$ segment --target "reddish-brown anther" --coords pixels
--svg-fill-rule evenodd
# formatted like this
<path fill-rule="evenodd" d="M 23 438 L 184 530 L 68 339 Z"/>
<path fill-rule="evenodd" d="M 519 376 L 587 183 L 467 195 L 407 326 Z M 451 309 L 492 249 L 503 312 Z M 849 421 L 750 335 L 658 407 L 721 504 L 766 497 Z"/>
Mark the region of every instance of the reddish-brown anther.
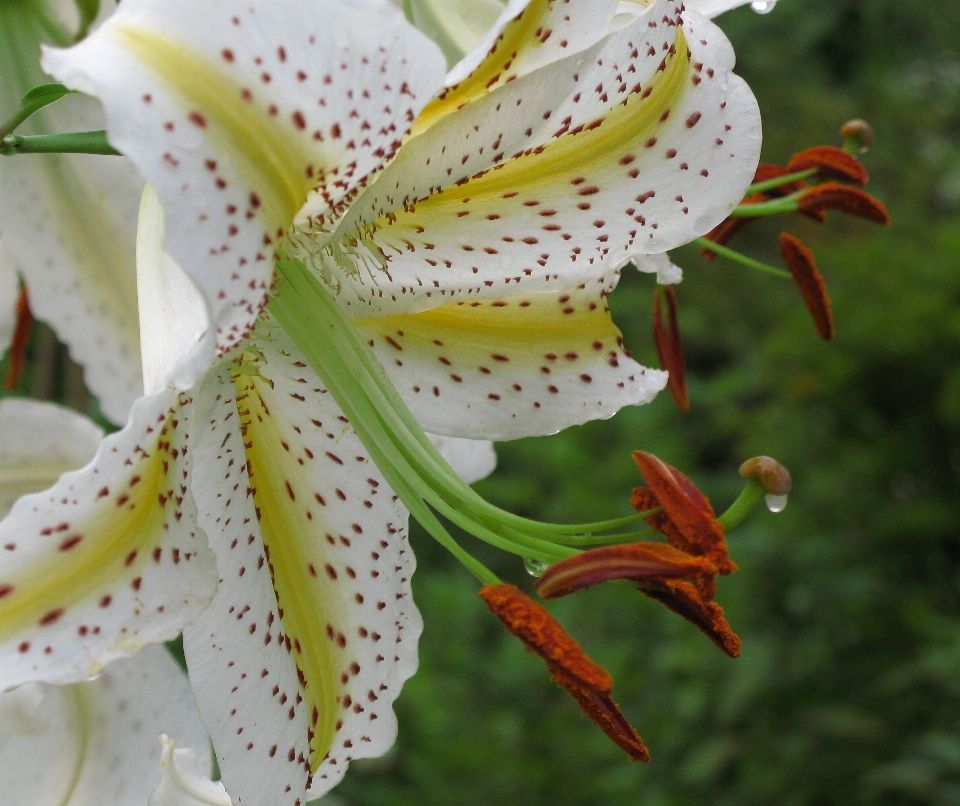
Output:
<path fill-rule="evenodd" d="M 706 601 L 695 586 L 687 582 L 675 580 L 666 580 L 656 588 L 639 588 L 645 595 L 658 601 L 697 627 L 728 655 L 734 658 L 740 656 L 741 642 L 724 617 L 722 607 L 712 602 Z"/>
<path fill-rule="evenodd" d="M 685 376 L 685 363 L 678 319 L 678 309 L 675 291 L 670 285 L 663 288 L 667 303 L 667 326 L 664 325 L 661 309 L 660 287 L 656 289 L 654 295 L 653 336 L 662 369 L 669 370 L 668 388 L 679 410 L 685 413 L 690 407 Z"/>
<path fill-rule="evenodd" d="M 510 633 L 521 639 L 529 649 L 541 656 L 551 667 L 552 672 L 555 666 L 566 678 L 592 691 L 608 694 L 612 691 L 612 680 L 606 671 L 586 655 L 577 643 L 543 607 L 512 585 L 503 583 L 496 585 L 485 585 L 479 595 L 486 603 L 491 612 L 497 616 Z"/>
<path fill-rule="evenodd" d="M 26 348 L 34 319 L 30 309 L 27 288 L 25 284 L 21 285 L 17 303 L 16 324 L 9 350 L 10 354 L 10 361 L 5 386 L 8 391 L 16 387 L 23 368 Z"/>
<path fill-rule="evenodd" d="M 631 544 L 608 546 L 587 551 L 560 561 L 548 567 L 533 586 L 544 599 L 558 598 L 612 579 L 649 580 L 676 579 L 689 579 L 716 573 L 716 566 L 704 557 L 696 557 L 663 543 L 640 542 Z"/>
<path fill-rule="evenodd" d="M 554 680 L 577 700 L 583 712 L 635 761 L 649 761 L 649 754 L 640 737 L 625 718 L 611 698 L 612 681 L 608 673 L 591 659 L 545 609 L 512 585 L 502 584 L 483 586 L 479 595 L 510 633 L 520 638 L 529 650 L 534 651 L 545 660 Z"/>
<path fill-rule="evenodd" d="M 830 340 L 836 335 L 830 309 L 831 303 L 826 291 L 825 281 L 816 266 L 812 252 L 795 237 L 785 232 L 780 235 L 780 249 L 784 260 L 792 275 L 813 318 L 820 336 L 825 340 Z"/>
<path fill-rule="evenodd" d="M 804 213 L 815 213 L 835 210 L 859 217 L 889 227 L 891 222 L 888 212 L 880 201 L 860 189 L 834 183 L 823 183 L 808 190 L 798 200 L 799 210 Z"/>
<path fill-rule="evenodd" d="M 817 169 L 816 177 L 841 180 L 864 186 L 869 182 L 869 174 L 858 159 L 842 149 L 832 146 L 818 146 L 799 152 L 793 156 L 786 169 L 789 174 L 813 168 Z"/>
<path fill-rule="evenodd" d="M 737 569 L 736 564 L 729 558 L 723 529 L 717 521 L 709 501 L 684 474 L 651 454 L 637 451 L 633 455 L 642 475 L 649 486 L 650 493 L 643 492 L 644 487 L 635 489 L 630 503 L 641 512 L 650 509 L 651 492 L 663 512 L 648 519 L 649 523 L 664 534 L 673 546 L 691 555 L 707 557 L 715 566 L 719 575 L 726 575 Z"/>
<path fill-rule="evenodd" d="M 757 220 L 757 218 L 741 217 L 728 217 L 703 237 L 720 245 L 726 245 L 730 240 L 750 223 Z M 717 257 L 716 253 L 712 251 L 707 247 L 701 247 L 701 257 L 706 261 L 711 262 Z"/>

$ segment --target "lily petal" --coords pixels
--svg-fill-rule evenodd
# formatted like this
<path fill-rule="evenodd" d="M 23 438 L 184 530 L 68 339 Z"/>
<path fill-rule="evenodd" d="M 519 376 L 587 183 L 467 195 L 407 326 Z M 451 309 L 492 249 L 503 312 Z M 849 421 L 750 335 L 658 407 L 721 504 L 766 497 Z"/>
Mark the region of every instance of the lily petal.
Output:
<path fill-rule="evenodd" d="M 341 289 L 340 300 L 356 317 L 420 310 L 460 297 L 491 298 L 571 287 L 591 276 L 599 276 L 634 254 L 656 254 L 692 240 L 722 221 L 743 197 L 759 159 L 760 121 L 756 101 L 744 82 L 732 74 L 733 50 L 717 27 L 695 15 L 681 25 L 678 0 L 658 0 L 644 15 L 591 48 L 512 81 L 450 115 L 404 144 L 395 160 L 352 205 L 333 236 L 317 232 L 314 247 L 335 256 L 313 265 L 327 282 Z"/>
<path fill-rule="evenodd" d="M 356 320 L 357 324 L 418 420 L 431 432 L 453 436 L 497 440 L 554 433 L 570 425 L 614 415 L 621 407 L 649 402 L 667 383 L 666 373 L 646 368 L 631 359 L 622 347 L 622 338 L 611 318 L 605 301 L 620 275 L 615 272 L 568 291 L 505 297 L 497 300 L 453 303 L 415 314 Z"/>
<path fill-rule="evenodd" d="M 16 500 L 23 495 L 40 491 L 52 486 L 63 473 L 82 467 L 95 456 L 103 435 L 102 429 L 83 415 L 55 404 L 25 399 L 7 398 L 0 401 L 0 518 L 5 517 Z"/>
<path fill-rule="evenodd" d="M 98 397 L 105 415 L 116 423 L 126 422 L 131 405 L 142 392 L 139 362 L 134 251 L 136 200 L 142 184 L 128 160 L 73 154 L 47 154 L 0 162 L 0 219 L 2 223 L 3 259 L 8 269 L 19 273 L 33 290 L 31 304 L 35 316 L 51 325 L 74 359 L 84 367 L 86 384 Z M 7 43 L 0 51 L 0 109 L 4 115 L 12 112 L 27 89 L 49 80 L 39 68 L 40 43 L 48 40 L 39 18 L 49 18 L 43 3 L 5 3 L 0 11 L 0 34 Z M 103 129 L 103 113 L 95 100 L 71 95 L 33 115 L 17 132 L 23 134 Z"/>
<path fill-rule="evenodd" d="M 0 691 L 27 680 L 63 683 L 83 680 L 97 673 L 108 661 L 133 654 L 145 645 L 173 638 L 208 603 L 217 582 L 213 559 L 196 524 L 196 509 L 188 488 L 189 470 L 186 459 L 185 411 L 191 402 L 171 390 L 137 401 L 127 428 L 104 439 L 93 462 L 81 470 L 64 475 L 49 491 L 21 497 L 0 527 Z"/>
<path fill-rule="evenodd" d="M 65 83 L 101 98 L 107 112 L 111 142 L 131 158 L 162 200 L 169 225 L 166 250 L 200 286 L 211 307 L 221 349 L 231 347 L 249 330 L 264 302 L 277 238 L 283 238 L 309 195 L 315 197 L 304 213 L 310 220 L 340 202 L 399 146 L 399 139 L 443 78 L 442 56 L 432 43 L 403 21 L 399 12 L 384 5 L 359 6 L 333 0 L 259 4 L 224 2 L 127 0 L 95 34 L 70 50 L 46 50 L 43 65 Z"/>
<path fill-rule="evenodd" d="M 439 45 L 451 66 L 456 64 L 469 52 L 482 42 L 485 36 L 501 16 L 506 6 L 498 0 L 413 0 L 410 4 L 411 17 L 414 25 Z"/>
<path fill-rule="evenodd" d="M 413 128 L 413 134 L 419 134 L 447 115 L 480 98 L 497 88 L 537 69 L 595 44 L 606 32 L 617 4 L 615 0 L 592 0 L 588 2 L 558 3 L 553 0 L 513 0 L 506 7 L 476 46 L 448 74 L 445 82 L 448 89 L 424 109 Z"/>
<path fill-rule="evenodd" d="M 406 511 L 393 495 L 338 407 L 283 333 L 266 319 L 257 328 L 252 345 L 231 373 L 225 369 L 201 392 L 203 428 L 193 458 L 205 471 L 194 475 L 194 488 L 202 513 L 202 524 L 217 555 L 221 581 L 216 598 L 195 625 L 185 630 L 185 646 L 192 683 L 219 757 L 224 783 L 236 803 L 298 804 L 322 794 L 339 781 L 351 759 L 380 755 L 394 743 L 397 727 L 391 704 L 417 666 L 416 644 L 423 626 L 409 591 L 415 561 L 406 540 Z"/>
<path fill-rule="evenodd" d="M 145 393 L 150 395 L 170 385 L 180 389 L 189 389 L 213 363 L 214 349 L 208 310 L 204 299 L 194 283 L 163 249 L 165 222 L 160 200 L 150 186 L 145 185 L 141 199 L 137 237 L 137 278 L 140 320 L 142 361 Z"/>
<path fill-rule="evenodd" d="M 49 803 L 65 806 L 124 806 L 144 802 L 161 778 L 157 765 L 157 734 L 171 731 L 202 748 L 208 743 L 185 676 L 163 647 L 148 647 L 135 657 L 114 662 L 94 681 L 67 686 L 28 683 L 0 695 L 0 768 L 5 806 L 42 806 Z M 209 775 L 209 753 L 203 755 L 205 773 Z"/>
<path fill-rule="evenodd" d="M 188 748 L 176 749 L 173 741 L 165 735 L 161 737 L 162 746 L 161 765 L 163 777 L 162 781 L 149 797 L 148 806 L 232 806 L 232 802 L 222 783 L 213 781 L 200 773 L 194 751 Z"/>
<path fill-rule="evenodd" d="M 465 483 L 472 484 L 488 476 L 496 467 L 497 458 L 492 441 L 464 439 L 427 433 L 428 437 L 446 461 Z"/>

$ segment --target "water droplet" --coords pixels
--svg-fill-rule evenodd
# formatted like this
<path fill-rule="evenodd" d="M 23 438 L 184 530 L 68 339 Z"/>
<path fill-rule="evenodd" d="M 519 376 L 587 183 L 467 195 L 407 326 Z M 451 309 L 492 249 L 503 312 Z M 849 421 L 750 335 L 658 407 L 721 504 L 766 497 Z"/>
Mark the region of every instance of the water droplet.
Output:
<path fill-rule="evenodd" d="M 523 560 L 525 568 L 531 576 L 539 578 L 544 573 L 546 566 L 542 561 L 532 558 L 524 558 Z"/>
<path fill-rule="evenodd" d="M 765 496 L 765 502 L 768 509 L 774 513 L 778 513 L 784 510 L 787 504 L 788 496 L 786 495 L 775 495 L 769 494 Z"/>
<path fill-rule="evenodd" d="M 776 5 L 777 0 L 755 0 L 751 4 L 752 10 L 759 14 L 767 14 L 771 12 Z"/>

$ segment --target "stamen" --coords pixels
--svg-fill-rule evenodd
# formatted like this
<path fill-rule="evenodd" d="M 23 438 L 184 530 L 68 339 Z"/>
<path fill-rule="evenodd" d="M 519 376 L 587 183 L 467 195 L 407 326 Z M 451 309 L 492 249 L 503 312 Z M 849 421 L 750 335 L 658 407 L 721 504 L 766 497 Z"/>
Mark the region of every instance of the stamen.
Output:
<path fill-rule="evenodd" d="M 815 168 L 819 177 L 850 182 L 864 187 L 869 182 L 869 175 L 858 159 L 842 149 L 831 146 L 818 146 L 800 152 L 794 155 L 788 164 L 787 169 L 789 173 Z"/>
<path fill-rule="evenodd" d="M 669 371 L 668 388 L 679 410 L 684 413 L 688 411 L 690 407 L 685 376 L 685 363 L 678 319 L 678 310 L 675 290 L 670 286 L 664 286 L 664 291 L 667 302 L 668 327 L 664 327 L 661 312 L 660 287 L 654 291 L 653 336 L 661 367 Z"/>
<path fill-rule="evenodd" d="M 641 580 L 688 579 L 716 573 L 716 566 L 704 557 L 696 557 L 665 544 L 644 542 L 617 546 L 610 546 L 591 550 L 551 565 L 535 583 L 534 587 L 543 599 L 558 598 L 606 581 L 617 579 Z"/>
<path fill-rule="evenodd" d="M 741 642 L 724 617 L 722 608 L 715 603 L 705 600 L 694 585 L 683 581 L 664 581 L 659 588 L 640 588 L 641 592 L 665 605 L 669 609 L 697 627 L 730 657 L 735 658 L 739 656 L 741 649 Z"/>
<path fill-rule="evenodd" d="M 663 532 L 674 547 L 696 556 L 705 556 L 714 563 L 719 574 L 726 575 L 737 569 L 735 564 L 728 556 L 724 532 L 717 521 L 710 503 L 685 475 L 651 454 L 637 451 L 632 454 L 644 479 L 663 510 L 661 514 L 648 519 L 648 523 L 658 529 L 662 526 L 667 530 Z M 648 495 L 640 492 L 643 488 L 638 488 L 634 493 L 631 503 L 636 507 L 650 508 Z M 668 520 L 672 528 L 667 528 L 664 519 Z"/>
<path fill-rule="evenodd" d="M 17 385 L 24 365 L 25 353 L 34 319 L 29 304 L 27 286 L 22 284 L 19 291 L 16 314 L 16 325 L 9 349 L 10 361 L 5 386 L 7 391 L 13 390 Z"/>
<path fill-rule="evenodd" d="M 795 237 L 785 232 L 780 235 L 780 249 L 784 260 L 795 280 L 803 297 L 804 301 L 812 315 L 819 334 L 825 340 L 830 340 L 836 335 L 830 309 L 831 303 L 826 291 L 825 281 L 816 266 L 813 254 Z"/>
<path fill-rule="evenodd" d="M 721 245 L 727 244 L 730 240 L 750 223 L 757 220 L 757 218 L 737 217 L 728 217 L 703 237 L 708 240 Z M 717 253 L 707 247 L 701 247 L 701 256 L 705 261 L 712 262 L 716 257 Z"/>
<path fill-rule="evenodd" d="M 608 694 L 612 691 L 612 680 L 606 670 L 587 656 L 576 642 L 544 608 L 512 585 L 502 583 L 495 585 L 487 585 L 482 588 L 479 595 L 486 603 L 491 612 L 498 617 L 509 632 L 522 640 L 527 647 L 542 657 L 555 672 L 594 692 Z"/>
<path fill-rule="evenodd" d="M 868 123 L 861 119 L 854 119 L 846 123 L 840 128 L 839 133 L 844 139 L 844 149 L 850 153 L 865 153 L 872 147 L 874 140 L 874 132 Z"/>
<path fill-rule="evenodd" d="M 792 479 L 790 473 L 781 463 L 769 456 L 758 456 L 747 460 L 739 467 L 739 474 L 744 478 L 757 477 L 767 492 L 776 495 L 786 495 L 792 490 Z"/>
<path fill-rule="evenodd" d="M 486 585 L 479 595 L 509 631 L 545 660 L 554 680 L 576 699 L 584 713 L 635 761 L 649 761 L 649 754 L 639 736 L 620 711 L 609 695 L 612 688 L 612 681 L 608 673 L 585 654 L 579 646 L 546 610 L 513 586 L 501 583 L 496 585 Z"/>
<path fill-rule="evenodd" d="M 798 205 L 801 212 L 816 212 L 830 210 L 836 210 L 872 221 L 885 226 L 890 226 L 891 222 L 889 215 L 881 202 L 864 191 L 835 183 L 824 183 L 810 189 L 798 199 Z"/>

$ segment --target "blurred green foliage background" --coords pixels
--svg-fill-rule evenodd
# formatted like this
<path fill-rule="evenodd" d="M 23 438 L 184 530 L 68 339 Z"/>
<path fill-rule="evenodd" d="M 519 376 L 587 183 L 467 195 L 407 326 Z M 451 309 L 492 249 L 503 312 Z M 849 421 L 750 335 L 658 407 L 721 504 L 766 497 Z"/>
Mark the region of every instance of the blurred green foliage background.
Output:
<path fill-rule="evenodd" d="M 651 748 L 652 762 L 633 766 L 550 680 L 546 668 L 486 612 L 474 580 L 422 532 L 413 530 L 419 565 L 413 588 L 426 623 L 419 671 L 397 702 L 401 733 L 396 747 L 385 759 L 355 762 L 335 798 L 357 806 L 591 806 L 938 804 L 960 804 L 960 232 L 960 3 L 912 0 L 784 0 L 766 17 L 742 8 L 717 20 L 734 42 L 740 68 L 759 99 L 765 122 L 764 161 L 785 163 L 793 152 L 821 143 L 839 144 L 838 126 L 857 116 L 872 123 L 878 142 L 864 160 L 873 177 L 869 189 L 886 202 L 895 223 L 889 232 L 833 213 L 826 227 L 793 217 L 752 225 L 732 246 L 777 265 L 777 234 L 787 228 L 813 248 L 830 290 L 838 336 L 821 343 L 793 285 L 722 260 L 707 265 L 691 247 L 673 255 L 687 275 L 678 290 L 693 409 L 679 415 L 666 392 L 654 404 L 548 438 L 501 444 L 499 470 L 477 489 L 504 507 L 541 519 L 584 522 L 628 513 L 630 489 L 640 481 L 629 452 L 647 449 L 686 471 L 722 511 L 742 487 L 735 469 L 744 458 L 763 453 L 775 456 L 793 471 L 795 488 L 784 514 L 757 514 L 729 540 L 741 572 L 721 581 L 718 599 L 745 644 L 741 658 L 731 661 L 690 625 L 629 589 L 608 585 L 551 604 L 550 609 L 616 679 L 615 698 Z M 48 330 L 40 328 L 31 343 L 31 364 L 17 391 L 87 405 L 81 379 Z M 657 365 L 650 335 L 653 278 L 630 271 L 611 300 L 616 318 L 637 358 Z M 470 544 L 502 577 L 530 589 L 522 564 Z"/>

